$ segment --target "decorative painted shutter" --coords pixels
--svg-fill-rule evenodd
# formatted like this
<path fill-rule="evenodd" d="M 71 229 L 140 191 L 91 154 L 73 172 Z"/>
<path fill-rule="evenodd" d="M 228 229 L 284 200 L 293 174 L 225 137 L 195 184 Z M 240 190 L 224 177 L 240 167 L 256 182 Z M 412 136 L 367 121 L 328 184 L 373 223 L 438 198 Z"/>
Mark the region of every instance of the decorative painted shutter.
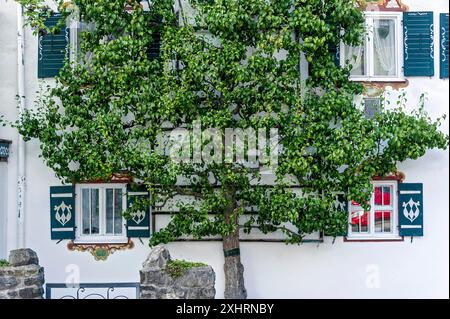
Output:
<path fill-rule="evenodd" d="M 449 13 L 441 13 L 440 16 L 440 78 L 449 78 Z"/>
<path fill-rule="evenodd" d="M 329 51 L 333 58 L 333 60 L 336 66 L 339 67 L 340 67 L 340 45 L 329 44 Z"/>
<path fill-rule="evenodd" d="M 149 60 L 153 60 L 159 58 L 161 49 L 161 34 L 158 32 L 153 35 L 154 41 L 151 43 L 147 53 Z M 153 26 L 157 26 L 162 24 L 162 17 L 160 16 L 156 16 L 151 19 L 151 23 Z M 152 14 L 148 11 L 146 11 L 145 14 Z"/>
<path fill-rule="evenodd" d="M 424 212 L 423 195 L 423 184 L 417 183 L 412 184 L 410 183 L 399 183 L 399 202 L 398 206 L 399 216 L 399 232 L 400 236 L 423 236 L 423 216 Z"/>
<path fill-rule="evenodd" d="M 2 140 L 0 140 L 0 161 L 7 161 L 7 160 L 9 156 L 9 146 L 11 143 L 10 141 Z"/>
<path fill-rule="evenodd" d="M 65 27 L 65 29 L 56 34 L 39 35 L 38 56 L 38 78 L 43 78 L 54 77 L 58 75 L 60 69 L 63 67 L 65 58 L 68 56 L 69 33 L 70 29 Z M 50 28 L 56 26 L 61 16 L 60 14 L 56 14 L 46 19 L 45 25 Z"/>
<path fill-rule="evenodd" d="M 404 76 L 434 76 L 434 35 L 433 12 L 405 12 L 403 16 L 404 40 Z"/>
<path fill-rule="evenodd" d="M 335 199 L 334 207 L 336 211 L 340 214 L 340 213 L 344 214 L 347 218 L 349 213 L 348 202 L 343 193 L 337 193 Z M 348 226 L 345 231 L 338 235 L 339 236 L 347 236 L 348 232 Z M 324 234 L 325 236 L 329 236 L 331 235 L 326 232 Z"/>
<path fill-rule="evenodd" d="M 344 194 L 338 194 L 336 198 L 336 204 L 335 204 L 339 212 L 346 215 L 348 218 L 349 210 L 348 202 Z M 348 232 L 348 226 L 343 233 L 339 234 L 339 236 L 347 236 Z"/>
<path fill-rule="evenodd" d="M 131 218 L 127 219 L 127 236 L 133 238 L 146 238 L 150 237 L 150 230 L 151 210 L 149 206 L 148 208 L 140 210 L 131 214 Z M 140 200 L 149 199 L 149 194 L 148 190 L 142 187 L 133 187 L 129 185 L 127 191 L 127 208 L 131 207 L 135 201 Z"/>
<path fill-rule="evenodd" d="M 148 53 L 148 58 L 151 60 L 157 59 L 160 55 L 161 45 L 161 36 L 159 33 L 154 35 L 154 42 L 151 43 Z"/>
<path fill-rule="evenodd" d="M 50 188 L 50 210 L 51 232 L 51 240 L 71 239 L 75 239 L 75 199 L 74 186 L 54 186 Z"/>

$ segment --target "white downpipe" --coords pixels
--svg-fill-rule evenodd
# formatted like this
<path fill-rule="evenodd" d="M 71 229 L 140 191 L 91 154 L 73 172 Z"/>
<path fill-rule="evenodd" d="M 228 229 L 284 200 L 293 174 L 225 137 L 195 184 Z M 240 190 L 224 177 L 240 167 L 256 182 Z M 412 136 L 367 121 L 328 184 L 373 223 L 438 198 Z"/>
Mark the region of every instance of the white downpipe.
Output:
<path fill-rule="evenodd" d="M 25 143 L 21 135 L 18 133 L 17 172 L 17 248 L 22 248 L 26 247 L 25 224 L 26 211 L 25 210 L 25 183 L 26 179 L 25 164 L 25 155 L 26 157 Z M 25 87 L 25 68 L 24 53 L 25 49 L 24 42 L 24 28 L 23 9 L 22 5 L 17 4 L 17 79 L 19 106 L 19 118 L 26 108 Z"/>

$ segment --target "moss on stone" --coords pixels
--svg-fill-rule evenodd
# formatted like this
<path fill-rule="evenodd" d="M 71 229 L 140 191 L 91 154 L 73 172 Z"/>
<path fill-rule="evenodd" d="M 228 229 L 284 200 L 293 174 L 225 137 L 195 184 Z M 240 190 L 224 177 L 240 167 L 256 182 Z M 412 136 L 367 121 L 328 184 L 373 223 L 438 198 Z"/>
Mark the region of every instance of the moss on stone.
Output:
<path fill-rule="evenodd" d="M 7 267 L 9 266 L 9 262 L 7 260 L 1 259 L 0 260 L 0 267 Z"/>
<path fill-rule="evenodd" d="M 184 260 L 172 260 L 167 263 L 165 271 L 173 278 L 176 278 L 181 276 L 185 274 L 185 273 L 188 269 L 202 267 L 208 266 L 209 265 L 203 263 L 197 262 L 191 262 Z"/>

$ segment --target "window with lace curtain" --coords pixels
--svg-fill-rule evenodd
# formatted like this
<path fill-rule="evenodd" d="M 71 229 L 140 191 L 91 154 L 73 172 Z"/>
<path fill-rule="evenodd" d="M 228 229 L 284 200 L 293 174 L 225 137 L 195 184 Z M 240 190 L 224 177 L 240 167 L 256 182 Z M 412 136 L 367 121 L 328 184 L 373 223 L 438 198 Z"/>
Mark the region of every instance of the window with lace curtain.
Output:
<path fill-rule="evenodd" d="M 351 79 L 362 81 L 403 81 L 402 66 L 402 40 L 401 23 L 402 13 L 398 12 L 366 12 L 366 33 L 363 45 L 356 47 L 341 45 L 340 64 L 345 65 L 352 65 Z"/>
<path fill-rule="evenodd" d="M 101 243 L 105 242 L 110 243 L 127 242 L 125 225 L 126 221 L 122 215 L 126 208 L 126 184 L 78 184 L 76 187 L 76 204 L 75 206 L 78 211 L 76 215 L 78 216 L 77 225 L 76 243 Z"/>

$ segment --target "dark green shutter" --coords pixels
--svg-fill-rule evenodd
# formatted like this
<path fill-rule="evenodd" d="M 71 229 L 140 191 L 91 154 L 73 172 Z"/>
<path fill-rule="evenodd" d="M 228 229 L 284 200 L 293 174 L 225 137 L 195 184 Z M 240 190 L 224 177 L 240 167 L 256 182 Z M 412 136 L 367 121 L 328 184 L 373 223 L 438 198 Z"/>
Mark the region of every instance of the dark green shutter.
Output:
<path fill-rule="evenodd" d="M 423 217 L 424 213 L 423 194 L 423 184 L 417 183 L 412 184 L 410 183 L 399 183 L 399 200 L 398 204 L 399 224 L 399 232 L 400 236 L 423 236 Z"/>
<path fill-rule="evenodd" d="M 148 54 L 148 58 L 151 60 L 153 60 L 159 58 L 160 54 L 161 46 L 161 37 L 160 33 L 158 33 L 154 35 L 154 40 L 151 44 L 149 48 Z"/>
<path fill-rule="evenodd" d="M 440 16 L 440 78 L 449 78 L 449 13 L 441 13 Z"/>
<path fill-rule="evenodd" d="M 329 47 L 329 51 L 332 56 L 334 62 L 337 67 L 340 67 L 340 45 L 338 44 L 339 45 L 331 44 L 330 42 Z"/>
<path fill-rule="evenodd" d="M 75 201 L 74 186 L 55 186 L 50 188 L 50 210 L 51 232 L 51 240 L 70 239 L 75 239 Z"/>
<path fill-rule="evenodd" d="M 63 67 L 65 58 L 68 57 L 70 29 L 66 28 L 55 34 L 39 35 L 38 54 L 38 78 L 43 78 L 54 77 L 58 75 L 60 69 Z M 61 17 L 58 13 L 46 19 L 45 25 L 50 28 L 56 26 L 56 25 Z"/>
<path fill-rule="evenodd" d="M 336 193 L 335 197 L 334 210 L 339 214 L 344 214 L 347 219 L 348 219 L 349 210 L 348 206 L 348 202 L 345 195 L 342 193 Z M 348 232 L 348 226 L 343 232 L 338 235 L 339 236 L 347 236 Z M 325 237 L 326 236 L 331 236 L 331 234 L 324 232 Z"/>
<path fill-rule="evenodd" d="M 153 40 L 147 50 L 147 55 L 149 60 L 154 60 L 159 58 L 160 57 L 161 45 L 161 35 L 160 31 L 162 23 L 162 17 L 158 15 L 156 16 L 152 16 L 152 12 L 147 11 L 143 13 L 146 15 L 151 15 L 150 22 L 150 26 L 151 28 L 155 28 L 155 33 L 152 34 Z"/>
<path fill-rule="evenodd" d="M 347 199 L 345 195 L 341 193 L 342 194 L 337 194 L 336 199 L 336 203 L 335 205 L 338 212 L 344 214 L 348 219 L 349 212 L 349 208 Z M 348 227 L 346 227 L 346 229 L 338 236 L 347 236 L 348 234 Z"/>
<path fill-rule="evenodd" d="M 140 207 L 134 212 L 132 212 L 130 217 L 127 221 L 127 236 L 131 238 L 146 238 L 150 237 L 150 229 L 151 211 L 150 207 Z M 134 203 L 139 204 L 140 200 L 149 200 L 149 194 L 148 190 L 142 187 L 134 186 L 129 185 L 127 189 L 127 208 L 131 208 Z"/>
<path fill-rule="evenodd" d="M 434 35 L 433 12 L 405 12 L 403 20 L 404 36 L 404 76 L 434 76 Z"/>
<path fill-rule="evenodd" d="M 8 159 L 9 155 L 9 146 L 11 143 L 10 141 L 0 140 L 0 161 L 4 160 L 5 161 Z"/>

